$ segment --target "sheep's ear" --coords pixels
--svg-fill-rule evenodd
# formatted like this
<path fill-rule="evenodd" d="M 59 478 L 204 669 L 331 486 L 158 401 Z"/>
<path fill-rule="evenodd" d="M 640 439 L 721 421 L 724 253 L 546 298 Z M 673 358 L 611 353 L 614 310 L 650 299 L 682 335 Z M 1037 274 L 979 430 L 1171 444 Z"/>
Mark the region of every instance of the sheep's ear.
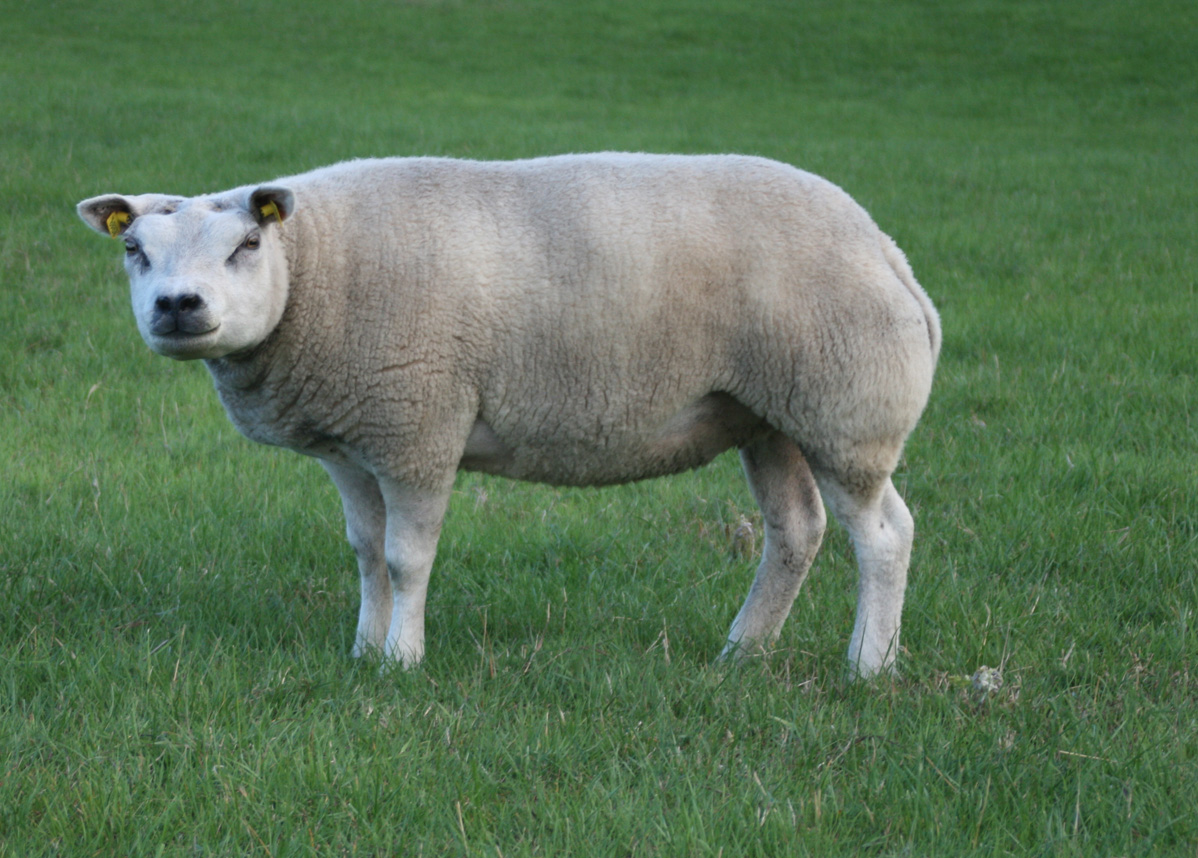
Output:
<path fill-rule="evenodd" d="M 100 234 L 118 238 L 129 228 L 136 216 L 130 201 L 121 195 L 109 194 L 84 200 L 77 205 L 77 213 L 90 227 Z"/>
<path fill-rule="evenodd" d="M 251 193 L 250 200 L 250 213 L 259 223 L 264 225 L 274 219 L 280 224 L 293 214 L 295 204 L 293 192 L 287 188 L 270 186 L 261 186 Z"/>

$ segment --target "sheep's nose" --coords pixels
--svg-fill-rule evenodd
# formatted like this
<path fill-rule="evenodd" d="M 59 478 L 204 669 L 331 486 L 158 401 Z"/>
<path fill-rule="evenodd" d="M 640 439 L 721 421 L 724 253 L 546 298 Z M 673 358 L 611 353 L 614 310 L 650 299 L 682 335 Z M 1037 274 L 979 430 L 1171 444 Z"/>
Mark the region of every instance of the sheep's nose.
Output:
<path fill-rule="evenodd" d="M 203 297 L 195 293 L 183 293 L 175 295 L 161 295 L 154 300 L 154 310 L 150 325 L 152 332 L 158 335 L 167 335 L 176 333 L 191 334 L 200 334 L 208 332 L 215 326 L 212 316 Z"/>
<path fill-rule="evenodd" d="M 159 296 L 155 302 L 155 308 L 161 313 L 177 317 L 184 314 L 193 313 L 204 308 L 205 302 L 199 295 L 190 293 L 176 296 Z"/>

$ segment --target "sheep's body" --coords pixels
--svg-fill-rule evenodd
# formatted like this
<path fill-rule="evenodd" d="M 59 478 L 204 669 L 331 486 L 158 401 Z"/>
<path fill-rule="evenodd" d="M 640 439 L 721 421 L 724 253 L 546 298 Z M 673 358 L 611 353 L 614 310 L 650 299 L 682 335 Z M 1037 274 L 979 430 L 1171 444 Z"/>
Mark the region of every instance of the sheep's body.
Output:
<path fill-rule="evenodd" d="M 938 317 L 895 245 L 843 191 L 815 176 L 764 159 L 603 154 L 505 162 L 405 159 L 348 162 L 255 188 L 196 198 L 106 196 L 80 203 L 81 214 L 97 228 L 126 236 L 138 323 L 152 348 L 178 358 L 205 357 L 229 416 L 246 436 L 319 457 L 339 487 L 362 578 L 362 604 L 356 647 L 413 663 L 423 655 L 423 598 L 447 499 L 459 467 L 557 484 L 596 485 L 641 479 L 696 467 L 737 446 L 766 523 L 765 552 L 753 588 L 729 635 L 729 647 L 766 644 L 777 634 L 819 544 L 825 522 L 819 492 L 851 531 L 861 564 L 861 588 L 849 659 L 862 675 L 888 667 L 894 658 L 912 531 L 911 518 L 888 479 L 929 393 L 940 338 Z"/>

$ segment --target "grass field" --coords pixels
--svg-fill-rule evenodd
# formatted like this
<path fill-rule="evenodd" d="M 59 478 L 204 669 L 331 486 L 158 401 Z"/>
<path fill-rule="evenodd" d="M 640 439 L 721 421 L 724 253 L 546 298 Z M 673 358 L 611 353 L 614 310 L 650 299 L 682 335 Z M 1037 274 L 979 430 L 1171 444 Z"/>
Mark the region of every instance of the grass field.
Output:
<path fill-rule="evenodd" d="M 0 764 L 0 855 L 217 855 L 1198 856 L 1198 347 L 1198 8 L 1189 0 L 1015 4 L 997 0 L 825 2 L 448 0 L 36 3 L 0 0 Z M 356 575 L 335 492 L 316 463 L 242 440 L 224 417 L 204 367 L 152 356 L 134 330 L 118 249 L 86 231 L 72 212 L 78 199 L 109 191 L 197 193 L 262 180 L 354 156 L 427 153 L 492 159 L 595 149 L 756 153 L 795 163 L 845 186 L 901 244 L 943 315 L 945 343 L 932 401 L 895 480 L 918 522 L 899 680 L 846 684 L 843 659 L 852 620 L 856 575 L 845 533 L 833 526 L 775 653 L 735 671 L 712 666 L 756 563 L 735 551 L 730 532 L 754 510 L 734 455 L 694 474 L 610 490 L 563 490 L 462 475 L 446 527 L 430 592 L 427 667 L 385 675 L 347 658 L 356 619 Z M 965 686 L 980 665 L 1000 666 L 1006 684 L 983 699 Z"/>

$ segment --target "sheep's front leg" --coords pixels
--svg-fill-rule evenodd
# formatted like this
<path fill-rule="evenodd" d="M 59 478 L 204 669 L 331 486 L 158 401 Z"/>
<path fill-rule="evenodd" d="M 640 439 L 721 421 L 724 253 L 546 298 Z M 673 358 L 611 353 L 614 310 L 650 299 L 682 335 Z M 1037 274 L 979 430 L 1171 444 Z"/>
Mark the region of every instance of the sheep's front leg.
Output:
<path fill-rule="evenodd" d="M 370 651 L 383 654 L 392 613 L 392 592 L 385 557 L 386 509 L 378 482 L 372 474 L 355 466 L 321 460 L 339 490 L 342 500 L 348 540 L 355 553 L 359 565 L 361 597 L 357 629 L 352 654 L 357 658 Z"/>
<path fill-rule="evenodd" d="M 422 660 L 424 653 L 424 614 L 428 583 L 452 483 L 443 490 L 428 490 L 382 478 L 380 484 L 386 507 L 385 555 L 392 597 L 390 624 L 383 653 L 386 659 L 399 661 L 406 667 L 412 667 Z"/>

